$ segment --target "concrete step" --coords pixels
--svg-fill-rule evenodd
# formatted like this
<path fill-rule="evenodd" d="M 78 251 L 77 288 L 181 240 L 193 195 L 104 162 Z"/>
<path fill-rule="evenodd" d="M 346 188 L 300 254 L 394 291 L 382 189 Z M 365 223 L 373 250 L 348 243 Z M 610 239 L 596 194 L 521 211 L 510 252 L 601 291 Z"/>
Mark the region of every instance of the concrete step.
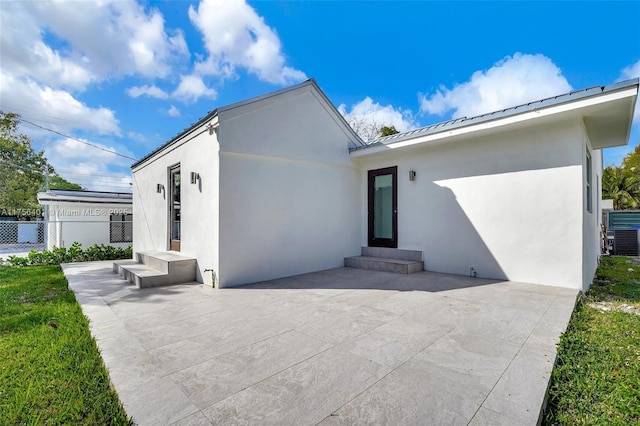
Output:
<path fill-rule="evenodd" d="M 146 251 L 144 252 L 136 253 L 136 257 L 139 262 L 166 273 L 170 273 L 170 269 L 183 268 L 189 269 L 193 263 L 194 273 L 195 271 L 195 259 L 190 257 L 183 256 L 176 252 L 168 251 Z"/>
<path fill-rule="evenodd" d="M 424 261 L 419 261 L 398 259 L 367 256 L 355 256 L 345 258 L 345 267 L 348 267 L 361 269 L 404 274 L 409 274 L 425 270 L 424 269 Z"/>
<path fill-rule="evenodd" d="M 113 266 L 113 270 L 121 276 L 140 288 L 154 287 L 195 281 L 196 275 L 196 259 L 187 257 L 174 252 L 169 252 L 149 251 L 135 254 L 137 260 L 119 260 L 114 262 Z"/>
<path fill-rule="evenodd" d="M 423 251 L 381 247 L 361 247 L 361 255 L 368 257 L 378 257 L 382 258 L 403 260 L 412 261 L 423 261 Z"/>

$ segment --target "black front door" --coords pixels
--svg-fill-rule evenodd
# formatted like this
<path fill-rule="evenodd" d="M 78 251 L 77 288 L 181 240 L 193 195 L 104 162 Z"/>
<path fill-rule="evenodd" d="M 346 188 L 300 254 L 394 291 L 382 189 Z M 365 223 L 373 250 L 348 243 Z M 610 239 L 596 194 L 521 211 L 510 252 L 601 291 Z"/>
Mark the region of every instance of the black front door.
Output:
<path fill-rule="evenodd" d="M 181 177 L 180 166 L 178 165 L 169 170 L 170 180 L 169 214 L 170 218 L 170 250 L 180 251 L 181 245 Z"/>
<path fill-rule="evenodd" d="M 382 169 L 372 170 L 368 171 L 368 245 L 372 247 L 386 247 L 397 248 L 397 166 Z"/>

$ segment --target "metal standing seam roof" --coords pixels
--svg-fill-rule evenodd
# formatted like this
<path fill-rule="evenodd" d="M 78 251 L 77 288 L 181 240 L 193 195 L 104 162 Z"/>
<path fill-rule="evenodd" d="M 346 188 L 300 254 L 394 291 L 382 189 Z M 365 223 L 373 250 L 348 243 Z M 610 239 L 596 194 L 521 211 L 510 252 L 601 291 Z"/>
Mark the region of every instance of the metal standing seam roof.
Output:
<path fill-rule="evenodd" d="M 180 132 L 163 144 L 132 164 L 131 167 L 132 169 L 152 157 L 160 151 L 176 142 L 185 135 L 208 121 L 212 119 L 220 113 L 226 111 L 266 99 L 300 88 L 307 86 L 313 86 L 327 103 L 333 108 L 342 121 L 344 126 L 349 130 L 360 145 L 364 146 L 365 144 L 346 121 L 342 115 L 337 110 L 333 104 L 318 85 L 314 78 L 310 78 L 300 83 L 262 95 L 255 97 L 243 100 L 223 106 L 210 111 L 204 116 L 200 118 L 194 123 Z"/>
<path fill-rule="evenodd" d="M 468 118 L 466 117 L 458 118 L 438 123 L 412 130 L 376 139 L 365 146 L 352 149 L 350 151 L 362 150 L 376 146 L 385 145 L 422 136 L 439 133 L 445 131 L 516 115 L 527 112 L 571 102 L 604 93 L 614 91 L 639 84 L 640 79 L 636 78 L 619 82 L 604 86 L 595 86 L 540 100 Z"/>

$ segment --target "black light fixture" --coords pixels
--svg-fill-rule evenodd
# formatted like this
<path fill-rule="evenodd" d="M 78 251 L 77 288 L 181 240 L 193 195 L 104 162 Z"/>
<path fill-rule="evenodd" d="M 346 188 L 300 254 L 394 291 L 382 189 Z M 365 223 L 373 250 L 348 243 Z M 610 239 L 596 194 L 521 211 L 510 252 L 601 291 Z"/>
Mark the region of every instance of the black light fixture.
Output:
<path fill-rule="evenodd" d="M 195 172 L 191 172 L 190 175 L 190 180 L 191 184 L 196 184 L 200 177 L 199 173 Z"/>
<path fill-rule="evenodd" d="M 416 174 L 415 170 L 410 170 L 409 173 L 409 180 L 411 181 L 415 181 L 416 177 Z"/>
<path fill-rule="evenodd" d="M 209 135 L 217 134 L 218 130 L 218 125 L 215 125 L 211 122 L 206 125 L 206 127 L 209 131 Z"/>
<path fill-rule="evenodd" d="M 156 188 L 156 192 L 158 193 L 162 193 L 164 189 L 164 185 L 159 183 L 158 183 Z"/>

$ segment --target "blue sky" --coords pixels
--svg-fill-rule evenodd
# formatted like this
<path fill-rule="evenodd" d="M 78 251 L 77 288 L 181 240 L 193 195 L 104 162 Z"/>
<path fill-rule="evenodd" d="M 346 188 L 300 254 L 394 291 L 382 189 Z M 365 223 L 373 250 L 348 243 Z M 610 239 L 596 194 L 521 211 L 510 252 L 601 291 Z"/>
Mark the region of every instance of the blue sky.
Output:
<path fill-rule="evenodd" d="M 20 130 L 30 136 L 36 149 L 42 149 L 60 174 L 93 190 L 129 190 L 129 159 L 111 154 L 110 150 L 132 158 L 140 158 L 214 108 L 284 87 L 313 76 L 341 113 L 364 130 L 372 124 L 392 124 L 403 131 L 460 116 L 471 116 L 587 87 L 640 76 L 640 2 L 458 2 L 274 1 L 212 0 L 160 2 L 108 1 L 98 2 L 0 2 L 0 110 L 20 113 L 24 119 L 59 133 L 54 133 L 24 122 Z M 640 142 L 640 121 L 637 110 L 629 146 L 605 150 L 605 164 L 616 164 Z M 102 151 L 81 143 L 77 139 L 103 147 Z"/>

